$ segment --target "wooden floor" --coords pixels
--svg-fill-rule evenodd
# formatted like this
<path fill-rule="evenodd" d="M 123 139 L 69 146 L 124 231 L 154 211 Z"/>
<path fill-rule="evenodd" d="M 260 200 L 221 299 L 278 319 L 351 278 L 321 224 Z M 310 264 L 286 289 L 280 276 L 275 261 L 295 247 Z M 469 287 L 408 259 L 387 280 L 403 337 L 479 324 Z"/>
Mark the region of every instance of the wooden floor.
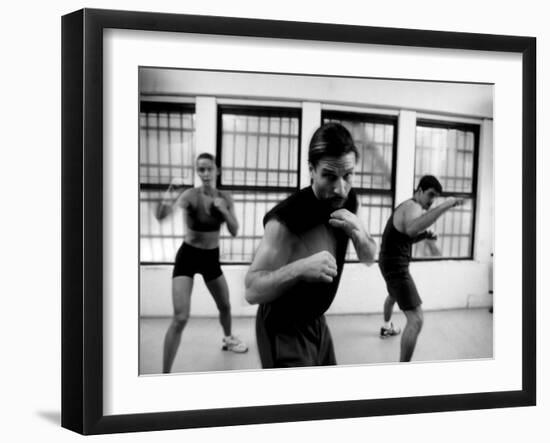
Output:
<path fill-rule="evenodd" d="M 436 311 L 426 311 L 424 325 L 412 361 L 441 361 L 446 360 L 492 358 L 493 350 L 493 315 L 485 308 Z M 183 332 L 181 344 L 173 366 L 173 372 L 196 372 L 253 369 L 261 368 L 254 333 L 254 317 L 249 317 L 233 318 L 233 333 L 245 341 L 249 346 L 249 351 L 245 354 L 237 354 L 221 351 L 222 330 L 216 318 L 191 318 Z M 327 315 L 327 319 L 333 338 L 338 365 L 390 363 L 398 361 L 400 336 L 380 340 L 378 333 L 381 325 L 381 313 L 370 315 Z M 142 318 L 140 322 L 140 374 L 160 374 L 162 365 L 162 348 L 165 332 L 170 322 L 170 318 Z M 393 322 L 403 328 L 405 321 L 401 312 L 394 314 Z"/>

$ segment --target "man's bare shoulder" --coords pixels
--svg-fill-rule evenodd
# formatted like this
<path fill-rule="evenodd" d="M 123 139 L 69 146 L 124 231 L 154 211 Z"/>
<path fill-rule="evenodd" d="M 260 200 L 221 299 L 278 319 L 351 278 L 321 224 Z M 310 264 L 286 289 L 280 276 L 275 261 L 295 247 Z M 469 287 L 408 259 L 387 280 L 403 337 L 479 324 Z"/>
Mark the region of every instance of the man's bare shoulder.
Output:
<path fill-rule="evenodd" d="M 408 199 L 400 204 L 395 210 L 395 212 L 394 212 L 396 216 L 402 216 L 405 214 L 415 211 L 420 208 L 420 205 L 412 199 Z"/>
<path fill-rule="evenodd" d="M 415 211 L 421 208 L 420 204 L 413 200 L 413 199 L 409 199 L 405 201 L 398 207 L 398 210 L 405 212 L 411 211 Z"/>
<path fill-rule="evenodd" d="M 412 199 L 409 199 L 400 204 L 396 209 L 394 213 L 394 226 L 399 232 L 404 232 L 405 228 L 404 223 L 406 220 L 410 220 L 415 218 L 421 215 L 422 211 L 420 204 L 416 202 Z"/>
<path fill-rule="evenodd" d="M 272 218 L 266 223 L 264 233 L 264 237 L 267 237 L 271 240 L 278 241 L 282 240 L 286 240 L 290 241 L 296 239 L 296 235 L 291 232 L 286 225 L 276 218 Z"/>
<path fill-rule="evenodd" d="M 295 250 L 302 240 L 294 233 L 282 222 L 276 218 L 272 218 L 265 224 L 263 240 L 272 248 L 277 250 L 286 249 Z"/>
<path fill-rule="evenodd" d="M 250 268 L 251 271 L 264 270 L 272 270 L 277 269 L 290 262 L 293 255 L 296 243 L 296 236 L 282 223 L 276 219 L 271 219 L 266 223 L 263 237 L 254 258 Z"/>

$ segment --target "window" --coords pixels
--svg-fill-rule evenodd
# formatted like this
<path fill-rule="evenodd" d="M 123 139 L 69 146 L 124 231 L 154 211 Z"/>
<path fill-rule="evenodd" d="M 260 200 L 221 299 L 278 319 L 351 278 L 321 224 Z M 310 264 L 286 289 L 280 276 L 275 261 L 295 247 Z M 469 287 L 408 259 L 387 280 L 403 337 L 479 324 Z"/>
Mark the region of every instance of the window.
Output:
<path fill-rule="evenodd" d="M 299 185 L 300 125 L 300 110 L 285 108 L 230 106 L 220 106 L 218 110 L 218 156 L 221 167 L 218 187 L 231 192 L 235 205 L 235 212 L 240 225 L 239 235 L 233 239 L 225 226 L 221 229 L 220 258 L 225 263 L 250 263 L 263 235 L 262 221 L 265 213 L 279 202 L 298 189 Z"/>
<path fill-rule="evenodd" d="M 172 103 L 141 102 L 140 107 L 140 184 L 168 185 L 173 177 L 181 177 L 188 186 L 193 186 L 194 126 L 194 105 Z"/>
<path fill-rule="evenodd" d="M 354 188 L 359 198 L 362 208 L 362 221 L 379 246 L 385 225 L 392 212 L 394 197 L 397 121 L 396 117 L 334 111 L 323 111 L 322 116 L 323 123 L 332 122 L 339 122 L 349 130 L 359 151 L 359 158 L 355 173 Z M 348 248 L 347 259 L 351 261 L 358 260 L 353 248 Z"/>
<path fill-rule="evenodd" d="M 423 120 L 418 120 L 416 131 L 415 170 L 415 186 L 423 175 L 430 174 L 436 176 L 442 185 L 443 195 L 435 201 L 434 205 L 441 203 L 446 197 L 453 196 L 463 198 L 465 203 L 448 211 L 431 228 L 438 237 L 436 241 L 423 241 L 416 244 L 413 249 L 413 258 L 473 258 L 473 241 L 475 221 L 475 209 L 477 182 L 477 161 L 479 141 L 479 126 L 462 124 L 442 123 Z"/>
<path fill-rule="evenodd" d="M 181 188 L 191 187 L 193 183 L 194 154 L 195 139 L 194 106 L 187 104 L 151 102 L 141 101 L 140 106 L 139 166 L 140 182 L 140 261 L 151 263 L 172 263 L 183 238 L 184 231 L 182 214 L 177 212 L 159 224 L 154 215 L 157 206 L 172 179 L 179 178 L 182 184 Z"/>

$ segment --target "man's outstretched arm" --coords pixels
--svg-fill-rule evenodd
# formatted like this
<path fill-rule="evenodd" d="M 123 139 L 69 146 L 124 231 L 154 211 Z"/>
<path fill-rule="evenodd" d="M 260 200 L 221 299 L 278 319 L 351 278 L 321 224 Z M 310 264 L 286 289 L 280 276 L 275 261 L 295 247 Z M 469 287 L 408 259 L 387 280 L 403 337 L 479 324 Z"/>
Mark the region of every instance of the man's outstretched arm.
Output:
<path fill-rule="evenodd" d="M 429 210 L 426 213 L 422 214 L 422 210 L 418 204 L 411 204 L 404 208 L 404 229 L 406 234 L 410 237 L 414 238 L 431 226 L 443 214 L 450 209 L 463 203 L 463 200 L 455 197 L 451 197 L 436 207 Z"/>

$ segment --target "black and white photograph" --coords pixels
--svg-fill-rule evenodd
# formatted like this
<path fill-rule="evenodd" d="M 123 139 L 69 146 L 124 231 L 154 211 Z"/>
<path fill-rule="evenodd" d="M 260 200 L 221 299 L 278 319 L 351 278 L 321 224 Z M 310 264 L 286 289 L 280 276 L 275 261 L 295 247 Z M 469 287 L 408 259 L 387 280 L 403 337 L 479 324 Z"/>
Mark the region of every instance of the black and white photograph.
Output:
<path fill-rule="evenodd" d="M 544 378 L 550 367 L 548 310 L 550 233 L 548 127 L 550 104 L 550 31 L 543 1 L 441 3 L 433 0 L 380 2 L 279 0 L 275 2 L 204 0 L 197 2 L 111 0 L 7 2 L 2 29 L 2 187 L 4 191 L 2 222 L 2 442 L 153 442 L 157 443 L 406 442 L 439 443 L 548 441 L 550 386 Z"/>
<path fill-rule="evenodd" d="M 108 10 L 82 10 L 63 16 L 63 195 L 62 426 L 80 433 L 93 434 L 273 423 L 530 406 L 536 405 L 535 268 L 535 39 L 517 36 L 453 33 L 422 30 Z"/>
<path fill-rule="evenodd" d="M 139 375 L 150 375 L 291 368 L 339 365 L 391 365 L 420 362 L 493 359 L 494 348 L 493 318 L 498 316 L 498 295 L 493 293 L 494 215 L 493 109 L 494 84 L 461 82 L 167 68 L 139 67 L 139 199 Z"/>

